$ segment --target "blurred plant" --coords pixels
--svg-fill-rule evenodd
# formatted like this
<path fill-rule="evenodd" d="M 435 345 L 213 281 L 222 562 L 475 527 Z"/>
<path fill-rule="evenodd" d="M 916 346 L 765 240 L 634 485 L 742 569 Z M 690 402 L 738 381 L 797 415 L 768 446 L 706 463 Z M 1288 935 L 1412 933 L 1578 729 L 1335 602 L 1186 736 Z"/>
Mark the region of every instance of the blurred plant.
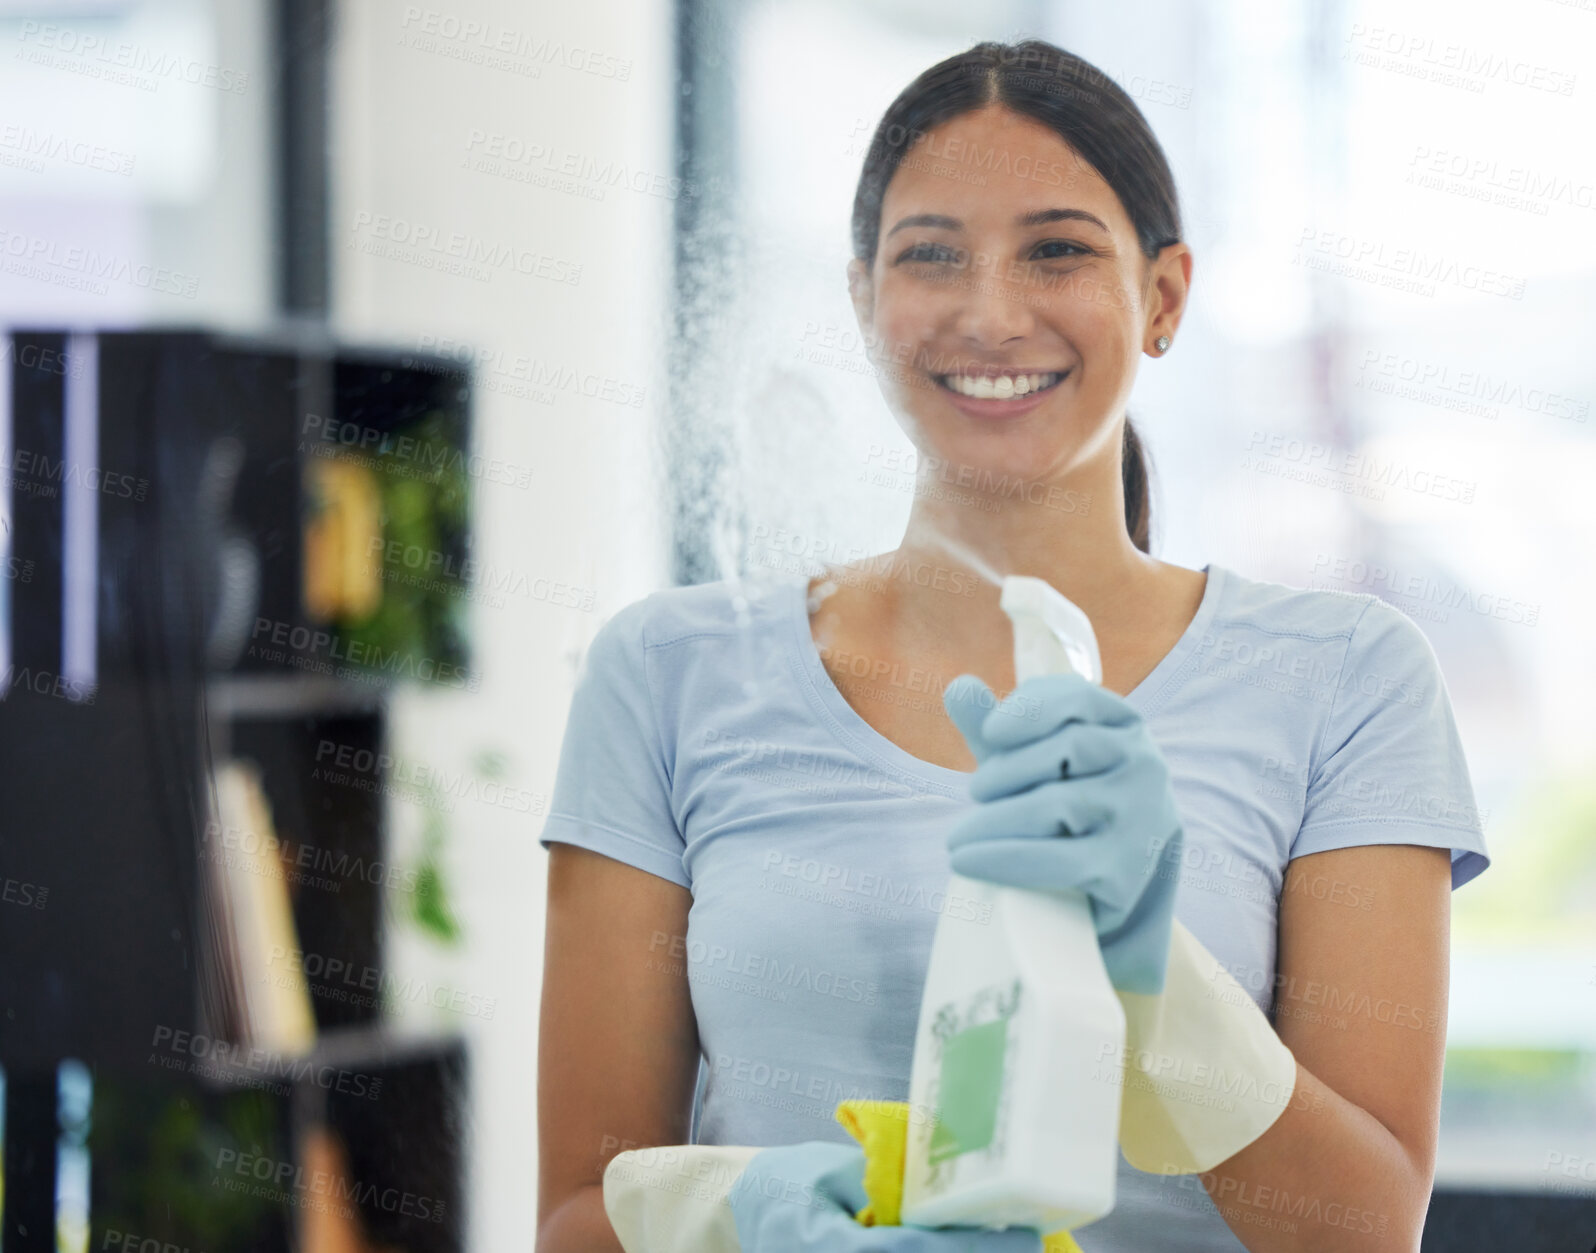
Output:
<path fill-rule="evenodd" d="M 462 933 L 448 900 L 447 885 L 441 865 L 441 854 L 448 835 L 448 829 L 440 810 L 428 805 L 424 821 L 420 862 L 416 874 L 415 888 L 411 896 L 411 917 L 421 930 L 445 945 L 453 946 L 459 942 Z"/>
<path fill-rule="evenodd" d="M 95 1166 L 91 1173 L 91 1221 L 98 1230 L 126 1232 L 182 1247 L 245 1251 L 279 1249 L 285 1240 L 280 1209 L 269 1196 L 223 1186 L 218 1165 L 224 1150 L 279 1160 L 291 1157 L 285 1146 L 283 1099 L 263 1090 L 211 1091 L 196 1083 L 134 1082 L 101 1076 L 95 1080 L 88 1146 Z"/>
<path fill-rule="evenodd" d="M 460 942 L 463 932 L 455 912 L 449 901 L 448 885 L 443 866 L 443 858 L 449 838 L 449 829 L 441 802 L 443 795 L 429 774 L 421 789 L 427 795 L 415 889 L 411 894 L 407 916 L 423 932 L 444 945 L 453 946 Z M 479 778 L 496 781 L 504 777 L 507 761 L 501 752 L 484 749 L 472 756 L 472 768 Z"/>
<path fill-rule="evenodd" d="M 465 460 L 467 450 L 458 446 L 447 414 L 435 409 L 413 423 L 392 429 L 380 450 L 349 460 L 376 494 L 380 546 L 373 580 L 380 594 L 345 603 L 333 585 L 318 594 L 334 611 L 341 637 L 381 656 L 405 659 L 405 675 L 423 673 L 430 666 L 465 664 L 469 584 L 461 568 L 469 554 L 469 494 Z M 340 503 L 324 497 L 340 479 L 324 474 L 310 474 L 308 532 Z M 355 577 L 324 570 L 313 579 L 311 570 L 337 561 L 307 562 L 307 600 L 312 587 Z M 371 539 L 355 535 L 345 541 L 357 550 L 343 558 L 372 563 Z M 415 554 L 423 556 L 418 569 Z"/>

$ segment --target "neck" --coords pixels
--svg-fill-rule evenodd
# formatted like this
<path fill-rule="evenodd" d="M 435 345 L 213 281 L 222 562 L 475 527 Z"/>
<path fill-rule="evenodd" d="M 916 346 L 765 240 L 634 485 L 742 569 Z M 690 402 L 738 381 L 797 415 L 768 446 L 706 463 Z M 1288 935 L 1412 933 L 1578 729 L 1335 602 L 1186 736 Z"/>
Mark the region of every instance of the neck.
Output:
<path fill-rule="evenodd" d="M 923 458 L 915 501 L 897 554 L 916 569 L 947 572 L 939 579 L 892 581 L 889 614 L 904 632 L 933 637 L 957 651 L 977 650 L 994 640 L 1008 641 L 1007 620 L 998 605 L 1001 579 L 1020 573 L 1044 579 L 1083 610 L 1101 634 L 1117 631 L 1145 600 L 1162 564 L 1135 547 L 1126 529 L 1119 457 L 1100 457 L 1055 480 L 978 484 L 984 491 L 939 481 L 933 459 Z M 973 596 L 956 594 L 971 582 L 977 587 Z"/>

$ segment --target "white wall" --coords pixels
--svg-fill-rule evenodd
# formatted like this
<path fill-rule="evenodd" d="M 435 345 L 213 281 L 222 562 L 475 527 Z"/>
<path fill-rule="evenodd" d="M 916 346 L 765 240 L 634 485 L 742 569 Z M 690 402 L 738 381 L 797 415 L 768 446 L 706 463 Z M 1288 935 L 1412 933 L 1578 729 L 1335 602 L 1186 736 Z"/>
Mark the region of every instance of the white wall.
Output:
<path fill-rule="evenodd" d="M 488 353 L 477 369 L 474 413 L 479 451 L 532 474 L 529 488 L 475 479 L 475 556 L 506 591 L 502 605 L 474 605 L 473 636 L 479 693 L 407 693 L 396 710 L 396 750 L 408 760 L 468 772 L 480 752 L 501 753 L 511 799 L 498 804 L 461 795 L 453 808 L 445 870 L 467 938 L 453 955 L 399 923 L 390 930 L 392 964 L 495 1004 L 493 1014 L 410 1013 L 415 1029 L 464 1030 L 473 1047 L 472 1248 L 528 1248 L 533 1238 L 536 1173 L 535 1074 L 546 855 L 536 842 L 543 818 L 518 809 L 550 792 L 576 659 L 606 615 L 666 581 L 650 450 L 661 400 L 658 369 L 669 274 L 672 95 L 671 6 L 646 0 L 599 0 L 570 8 L 480 0 L 440 8 L 351 0 L 341 7 L 333 69 L 333 324 L 344 339 Z M 592 593 L 591 609 L 562 607 L 545 578 Z M 403 843 L 415 844 L 422 814 L 399 802 L 393 816 Z M 444 272 L 436 262 L 467 253 L 483 259 L 483 275 Z M 484 156 L 554 187 L 472 168 Z M 646 388 L 641 407 L 582 395 L 582 385 L 626 399 Z M 642 191 L 609 184 L 615 162 L 623 163 Z M 544 395 L 514 394 L 541 367 Z M 549 154 L 519 164 L 508 158 L 535 144 Z M 576 284 L 537 276 L 539 266 L 558 277 L 582 267 Z M 491 260 L 508 251 L 529 274 Z M 573 193 L 572 185 L 604 191 L 601 200 Z"/>

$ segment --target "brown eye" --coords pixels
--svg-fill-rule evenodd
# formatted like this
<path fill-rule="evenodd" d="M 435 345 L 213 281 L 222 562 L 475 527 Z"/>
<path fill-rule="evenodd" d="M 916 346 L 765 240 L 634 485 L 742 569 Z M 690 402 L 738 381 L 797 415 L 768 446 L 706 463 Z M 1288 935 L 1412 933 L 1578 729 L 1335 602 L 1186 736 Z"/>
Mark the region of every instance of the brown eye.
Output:
<path fill-rule="evenodd" d="M 952 248 L 946 245 L 926 243 L 915 245 L 900 255 L 899 261 L 912 261 L 938 263 L 947 262 L 957 265 L 963 265 L 967 254 L 964 250 Z"/>
<path fill-rule="evenodd" d="M 1090 255 L 1091 250 L 1070 241 L 1056 240 L 1050 240 L 1038 245 L 1037 252 L 1041 253 L 1044 249 L 1072 249 L 1074 252 L 1051 252 L 1046 255 L 1040 256 L 1039 259 L 1066 259 L 1073 256 L 1081 256 Z"/>

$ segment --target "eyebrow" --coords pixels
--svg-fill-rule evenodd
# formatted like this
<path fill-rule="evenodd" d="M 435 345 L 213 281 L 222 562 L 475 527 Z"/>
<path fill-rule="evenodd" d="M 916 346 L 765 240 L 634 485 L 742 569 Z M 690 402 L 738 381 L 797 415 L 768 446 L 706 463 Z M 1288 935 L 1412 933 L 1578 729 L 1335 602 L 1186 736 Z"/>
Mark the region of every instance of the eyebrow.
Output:
<path fill-rule="evenodd" d="M 1026 213 L 1016 218 L 1016 225 L 1022 227 L 1036 226 L 1059 221 L 1081 221 L 1093 224 L 1107 233 L 1111 233 L 1103 221 L 1087 211 L 1069 208 L 1049 208 Z M 963 224 L 960 220 L 949 216 L 936 214 L 916 214 L 903 218 L 888 232 L 888 236 L 908 227 L 921 226 L 952 230 L 963 230 Z"/>

